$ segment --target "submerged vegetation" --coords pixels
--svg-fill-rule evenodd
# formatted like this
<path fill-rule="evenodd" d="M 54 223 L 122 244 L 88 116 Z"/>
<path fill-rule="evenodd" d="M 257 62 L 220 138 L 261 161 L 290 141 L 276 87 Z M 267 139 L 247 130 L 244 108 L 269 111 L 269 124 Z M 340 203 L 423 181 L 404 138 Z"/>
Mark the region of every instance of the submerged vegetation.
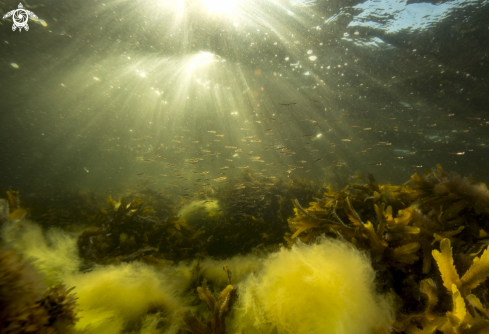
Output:
<path fill-rule="evenodd" d="M 365 323 L 375 333 L 489 333 L 489 305 L 487 300 L 489 268 L 489 218 L 489 192 L 486 185 L 445 171 L 439 164 L 434 170 L 412 175 L 409 181 L 401 185 L 379 185 L 371 173 L 367 177 L 353 176 L 354 182 L 340 190 L 299 179 L 271 182 L 247 170 L 239 177 L 216 188 L 199 189 L 194 196 L 177 201 L 163 194 L 148 189 L 116 199 L 109 195 L 104 202 L 99 195 L 79 193 L 50 196 L 50 207 L 44 198 L 30 198 L 22 202 L 18 192 L 9 189 L 6 199 L 0 201 L 3 251 L 0 255 L 3 327 L 5 333 L 24 332 L 26 328 L 45 333 L 81 330 L 97 333 L 112 327 L 114 332 L 169 333 L 309 333 L 312 328 L 339 333 L 364 333 L 355 323 Z M 71 249 L 62 256 L 49 256 L 62 249 Z M 134 294 L 140 299 L 137 305 L 129 305 Z M 95 291 L 114 297 L 98 299 Z M 31 223 L 27 219 L 39 222 L 45 231 Z M 343 315 L 336 319 L 333 309 Z M 80 308 L 72 292 L 79 296 Z M 353 313 L 346 312 L 351 307 L 358 309 Z M 219 260 L 208 261 L 210 255 Z"/>
<path fill-rule="evenodd" d="M 30 263 L 24 261 L 13 251 L 1 250 L 0 255 L 0 313 L 1 333 L 37 333 L 48 334 L 65 333 L 72 330 L 77 320 L 76 297 L 71 292 L 73 288 L 67 289 L 62 283 L 48 289 L 41 276 Z"/>

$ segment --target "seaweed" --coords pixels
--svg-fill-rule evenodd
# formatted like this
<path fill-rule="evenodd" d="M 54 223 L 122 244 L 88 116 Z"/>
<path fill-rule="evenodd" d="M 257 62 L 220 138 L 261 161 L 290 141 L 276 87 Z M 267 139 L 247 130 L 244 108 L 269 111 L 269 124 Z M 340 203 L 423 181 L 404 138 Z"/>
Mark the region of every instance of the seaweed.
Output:
<path fill-rule="evenodd" d="M 20 195 L 19 191 L 9 190 L 7 192 L 10 207 L 9 209 L 10 213 L 9 213 L 8 217 L 10 220 L 21 219 L 26 215 L 26 211 L 20 206 Z"/>
<path fill-rule="evenodd" d="M 275 247 L 283 241 L 283 236 L 287 229 L 286 220 L 292 213 L 293 207 L 288 199 L 288 194 L 297 193 L 300 186 L 295 181 L 285 184 L 281 182 L 273 182 L 250 170 L 245 170 L 242 175 L 232 179 L 215 192 L 214 197 L 223 205 L 221 214 L 206 218 L 201 223 L 205 228 L 206 232 L 205 236 L 208 240 L 207 253 L 212 256 L 231 256 L 241 253 L 248 253 L 258 245 Z"/>
<path fill-rule="evenodd" d="M 32 332 L 46 334 L 67 333 L 72 332 L 77 319 L 76 298 L 70 293 L 73 288 L 67 289 L 61 284 L 46 290 L 43 278 L 33 267 L 29 262 L 25 262 L 14 251 L 2 250 L 0 254 L 0 316 L 1 332 L 10 334 Z"/>
<path fill-rule="evenodd" d="M 40 307 L 47 311 L 49 316 L 48 321 L 48 325 L 57 329 L 61 333 L 63 333 L 74 326 L 78 320 L 77 313 L 77 307 L 75 294 L 70 293 L 76 287 L 67 288 L 62 284 L 57 284 L 57 285 L 49 288 L 44 294 L 38 302 Z"/>
<path fill-rule="evenodd" d="M 202 283 L 202 287 L 198 287 L 197 291 L 200 299 L 206 302 L 208 308 L 211 313 L 211 319 L 205 324 L 195 317 L 190 311 L 186 311 L 184 315 L 184 319 L 187 326 L 186 330 L 194 334 L 222 334 L 226 333 L 226 329 L 225 318 L 229 313 L 237 297 L 237 288 L 230 284 L 226 286 L 226 288 L 221 291 L 217 300 L 213 297 L 207 285 L 207 281 L 204 279 Z M 225 265 L 224 269 L 227 273 L 230 282 L 231 272 Z"/>
<path fill-rule="evenodd" d="M 130 201 L 123 197 L 117 202 L 110 195 L 106 201 L 106 207 L 101 209 L 95 220 L 99 227 L 86 229 L 80 236 L 78 242 L 80 253 L 87 261 L 102 264 L 126 262 L 141 259 L 152 264 L 163 265 L 169 261 L 179 260 L 190 257 L 197 252 L 202 251 L 203 247 L 202 231 L 197 231 L 183 220 L 176 217 L 170 217 L 160 218 L 156 215 L 156 211 L 150 206 L 145 206 L 142 200 L 135 198 Z"/>
<path fill-rule="evenodd" d="M 412 175 L 403 185 L 379 184 L 371 173 L 367 177 L 355 176 L 352 183 L 339 190 L 304 179 L 291 178 L 287 181 L 265 179 L 261 174 L 248 170 L 215 188 L 210 186 L 196 191 L 192 200 L 172 201 L 169 197 L 148 188 L 116 200 L 110 196 L 104 201 L 94 194 L 72 193 L 68 198 L 74 202 L 70 204 L 57 194 L 52 201 L 30 199 L 21 203 L 18 192 L 8 191 L 8 200 L 0 200 L 0 222 L 20 219 L 25 215 L 29 218 L 39 218 L 44 225 L 58 225 L 67 228 L 82 220 L 86 227 L 77 240 L 80 254 L 88 266 L 138 261 L 161 267 L 169 266 L 176 262 L 208 255 L 226 257 L 241 253 L 259 252 L 263 255 L 284 247 L 291 247 L 299 241 L 308 244 L 323 236 L 340 239 L 367 253 L 376 272 L 375 281 L 380 292 L 389 293 L 397 302 L 396 320 L 392 330 L 401 333 L 472 333 L 489 331 L 489 304 L 486 296 L 489 291 L 489 260 L 487 224 L 489 216 L 489 192 L 485 185 L 446 171 L 439 164 L 434 170 Z M 54 287 L 46 297 L 38 290 L 22 308 L 31 317 L 25 326 L 49 326 L 66 322 L 70 327 L 76 320 L 75 298 L 66 287 Z M 231 284 L 232 272 L 225 266 L 229 284 L 215 299 L 205 281 L 197 289 L 199 298 L 205 302 L 211 314 L 205 322 L 187 311 L 184 316 L 186 330 L 195 333 L 225 333 L 225 319 L 238 296 L 236 287 Z M 214 200 L 221 207 L 189 218 L 177 215 L 181 206 Z M 200 264 L 196 260 L 189 286 L 196 287 L 201 280 L 197 273 Z M 22 209 L 23 215 L 10 214 Z M 14 268 L 16 261 L 7 262 Z M 53 312 L 46 314 L 44 310 L 49 308 Z"/>
<path fill-rule="evenodd" d="M 468 304 L 470 292 L 484 281 L 489 273 L 489 256 L 484 252 L 480 258 L 476 257 L 487 248 L 487 233 L 483 230 L 485 221 L 488 217 L 486 208 L 487 194 L 485 184 L 473 184 L 455 174 L 446 173 L 439 164 L 432 172 L 425 172 L 424 177 L 414 174 L 408 182 L 402 186 L 378 185 L 373 176 L 369 175 L 368 180 L 357 177 L 368 184 L 351 184 L 339 192 L 328 188 L 321 198 L 317 198 L 306 207 L 302 207 L 298 200 L 293 200 L 295 215 L 288 220 L 291 233 L 284 235 L 289 247 L 299 239 L 307 243 L 314 241 L 319 236 L 323 234 L 348 241 L 357 247 L 369 253 L 379 277 L 378 282 L 379 288 L 396 293 L 400 298 L 400 308 L 399 319 L 417 315 L 424 306 L 424 292 L 431 291 L 428 299 L 433 303 L 434 289 L 430 290 L 426 275 L 436 275 L 432 267 L 432 261 L 436 260 L 441 270 L 446 289 L 452 292 L 452 285 L 456 286 L 470 314 L 474 316 L 476 307 Z M 449 241 L 456 245 L 459 261 L 467 267 L 463 285 L 453 266 L 452 257 L 446 246 Z M 442 252 L 433 251 L 441 242 Z M 429 304 L 431 317 L 433 313 L 433 305 Z M 423 285 L 423 292 L 417 287 Z M 441 306 L 447 304 L 442 300 Z M 473 265 L 468 269 L 473 259 Z"/>
<path fill-rule="evenodd" d="M 489 253 L 487 249 L 480 258 L 474 258 L 473 263 L 461 279 L 453 263 L 452 249 L 450 244 L 450 240 L 445 238 L 440 243 L 440 251 L 434 250 L 433 255 L 438 265 L 446 292 L 451 296 L 451 301 L 447 300 L 441 307 L 447 312 L 433 312 L 440 299 L 438 290 L 435 283 L 431 278 L 420 281 L 420 291 L 427 296 L 428 302 L 425 311 L 418 315 L 399 318 L 395 325 L 398 332 L 402 330 L 406 333 L 434 333 L 437 329 L 445 334 L 460 333 L 485 333 L 489 331 L 489 314 L 478 297 L 470 292 L 489 276 Z"/>

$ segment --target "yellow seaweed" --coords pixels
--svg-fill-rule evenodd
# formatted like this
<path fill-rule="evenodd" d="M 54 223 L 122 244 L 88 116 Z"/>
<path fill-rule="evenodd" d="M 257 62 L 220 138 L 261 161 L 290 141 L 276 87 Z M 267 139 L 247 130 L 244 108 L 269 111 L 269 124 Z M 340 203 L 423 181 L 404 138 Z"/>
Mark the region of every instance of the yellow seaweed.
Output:
<path fill-rule="evenodd" d="M 189 311 L 185 312 L 184 316 L 184 320 L 187 326 L 187 330 L 191 331 L 194 334 L 222 334 L 226 333 L 225 317 L 227 316 L 237 297 L 237 289 L 229 284 L 220 294 L 216 301 L 210 292 L 207 286 L 206 280 L 204 279 L 201 287 L 197 288 L 200 299 L 204 300 L 212 314 L 210 321 L 207 325 L 201 322 Z"/>
<path fill-rule="evenodd" d="M 452 292 L 453 306 L 452 312 L 448 312 L 447 315 L 451 325 L 454 327 L 458 327 L 464 320 L 467 314 L 467 312 L 464 300 L 461 295 L 456 285 L 457 284 L 452 284 L 451 291 Z"/>
<path fill-rule="evenodd" d="M 432 254 L 436 261 L 443 279 L 443 283 L 448 291 L 452 291 L 452 285 L 455 284 L 458 288 L 461 287 L 461 282 L 459 276 L 453 263 L 452 250 L 449 239 L 443 239 L 440 244 L 440 248 L 441 252 L 437 250 L 433 250 Z"/>
<path fill-rule="evenodd" d="M 412 264 L 420 258 L 417 255 L 413 254 L 419 250 L 420 246 L 421 245 L 417 242 L 413 242 L 415 243 L 411 243 L 395 248 L 393 252 L 394 256 L 397 261 L 409 264 Z"/>
<path fill-rule="evenodd" d="M 435 318 L 435 315 L 431 313 L 434 307 L 435 307 L 438 302 L 438 297 L 437 295 L 438 293 L 436 285 L 432 279 L 425 279 L 420 282 L 420 291 L 428 296 L 428 304 L 426 308 L 424 313 L 427 319 L 432 320 Z"/>
<path fill-rule="evenodd" d="M 472 266 L 467 271 L 460 280 L 462 284 L 464 292 L 467 294 L 476 287 L 489 276 L 489 251 L 486 249 L 480 258 L 474 258 Z"/>
<path fill-rule="evenodd" d="M 294 207 L 294 211 L 296 215 L 295 217 L 288 220 L 290 226 L 293 231 L 295 230 L 294 234 L 292 235 L 291 239 L 295 239 L 298 235 L 307 230 L 314 228 L 319 228 L 324 224 L 319 220 L 315 219 L 305 215 L 298 209 Z"/>
<path fill-rule="evenodd" d="M 198 287 L 197 290 L 200 299 L 205 301 L 208 307 L 211 312 L 215 309 L 216 302 L 209 290 L 207 286 L 206 280 L 204 279 L 202 283 L 202 287 Z"/>

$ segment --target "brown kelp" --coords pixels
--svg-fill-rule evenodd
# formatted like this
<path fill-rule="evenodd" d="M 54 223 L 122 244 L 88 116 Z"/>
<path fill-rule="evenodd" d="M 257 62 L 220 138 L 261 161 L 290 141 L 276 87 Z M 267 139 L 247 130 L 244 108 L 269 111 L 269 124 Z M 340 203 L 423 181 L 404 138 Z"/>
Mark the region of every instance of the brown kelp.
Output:
<path fill-rule="evenodd" d="M 186 329 L 194 334 L 222 334 L 226 333 L 226 325 L 225 320 L 233 305 L 237 297 L 237 289 L 231 285 L 231 272 L 227 266 L 223 266 L 225 272 L 226 271 L 228 275 L 229 283 L 225 289 L 221 291 L 217 300 L 213 297 L 207 285 L 207 281 L 204 279 L 202 283 L 202 287 L 198 287 L 197 291 L 200 299 L 206 302 L 208 308 L 211 314 L 209 321 L 205 324 L 195 317 L 190 311 L 186 311 L 184 315 L 184 320 L 187 325 Z"/>
<path fill-rule="evenodd" d="M 101 210 L 95 221 L 99 226 L 85 230 L 80 236 L 78 242 L 80 252 L 86 261 L 104 264 L 128 261 L 139 259 L 159 265 L 165 265 L 169 261 L 174 261 L 186 258 L 201 250 L 202 239 L 200 237 L 204 231 L 197 231 L 183 220 L 176 217 L 158 217 L 155 210 L 149 206 L 144 206 L 142 200 L 135 198 L 129 202 L 124 197 L 115 202 L 110 195 L 107 199 L 107 206 Z"/>
<path fill-rule="evenodd" d="M 399 185 L 379 184 L 371 173 L 364 177 L 356 175 L 352 183 L 339 190 L 302 179 L 290 178 L 286 181 L 266 178 L 258 172 L 247 169 L 240 175 L 200 190 L 177 201 L 150 190 L 123 196 L 118 201 L 109 196 L 106 201 L 85 202 L 91 208 L 80 211 L 87 227 L 78 237 L 78 249 L 86 264 L 83 271 L 97 265 L 95 272 L 101 268 L 125 268 L 133 265 L 142 267 L 142 262 L 171 271 L 182 266 L 182 260 L 193 259 L 194 267 L 185 271 L 187 293 L 207 278 L 198 289 L 198 296 L 205 301 L 210 314 L 198 307 L 180 314 L 186 330 L 196 333 L 226 333 L 226 318 L 229 332 L 238 330 L 229 311 L 235 299 L 240 302 L 235 285 L 215 282 L 201 266 L 204 257 L 210 254 L 220 259 L 241 253 L 251 256 L 258 262 L 277 256 L 278 250 L 287 251 L 301 247 L 312 247 L 319 242 L 332 238 L 368 254 L 368 260 L 374 270 L 376 292 L 393 299 L 396 310 L 392 331 L 399 333 L 471 333 L 488 332 L 489 304 L 487 300 L 489 271 L 488 252 L 489 193 L 485 185 L 445 171 L 439 164 L 434 170 L 412 175 L 407 183 Z M 50 321 L 63 318 L 74 319 L 74 302 L 62 298 L 63 292 L 59 288 L 52 291 L 53 299 L 45 299 L 45 305 L 72 305 L 62 312 L 55 311 Z M 9 218 L 10 212 L 4 199 L 0 203 L 1 221 L 9 220 L 22 224 L 22 218 Z M 34 212 L 40 218 L 43 211 L 32 210 L 23 200 L 22 207 L 28 216 Z M 225 290 L 215 299 L 208 286 L 218 286 Z M 20 194 L 10 193 L 8 206 L 13 207 Z M 308 315 L 291 306 L 290 310 L 308 319 Z M 311 255 L 304 263 L 318 260 Z M 195 300 L 189 299 L 189 307 L 196 306 Z M 303 272 L 298 272 L 296 278 L 301 281 Z M 253 270 L 267 271 L 258 265 Z M 33 299 L 41 302 L 42 293 Z M 254 328 L 252 323 L 242 328 Z M 289 292 L 292 297 L 298 292 Z"/>
<path fill-rule="evenodd" d="M 436 169 L 421 176 L 415 173 L 409 182 L 400 186 L 378 185 L 372 175 L 365 179 L 366 184 L 350 185 L 339 192 L 328 189 L 321 198 L 303 207 L 297 200 L 293 200 L 295 216 L 289 219 L 290 233 L 286 236 L 289 246 L 298 239 L 308 243 L 323 232 L 332 237 L 343 239 L 368 252 L 378 273 L 377 283 L 382 290 L 394 292 L 398 296 L 399 308 L 396 330 L 411 333 L 418 332 L 408 323 L 417 319 L 427 326 L 423 333 L 431 333 L 437 328 L 445 333 L 462 332 L 462 328 L 485 328 L 487 316 L 476 307 L 487 288 L 481 286 L 482 292 L 469 298 L 470 291 L 484 281 L 489 273 L 489 262 L 485 261 L 486 253 L 477 257 L 487 246 L 486 222 L 489 217 L 486 204 L 489 198 L 485 184 L 475 184 L 455 174 L 446 173 L 439 164 Z M 464 285 L 453 267 L 450 242 L 454 245 L 460 266 L 466 270 L 466 281 L 471 282 Z M 443 282 L 446 288 L 454 299 L 449 301 L 437 284 Z M 448 322 L 441 320 L 446 312 L 452 312 Z M 434 258 L 438 264 L 441 274 L 432 265 Z M 473 319 L 464 319 L 466 310 Z M 436 251 L 440 244 L 442 249 L 441 254 Z M 457 312 L 452 307 L 458 307 Z"/>
<path fill-rule="evenodd" d="M 395 325 L 396 329 L 408 333 L 433 333 L 436 329 L 446 334 L 457 333 L 489 333 L 489 313 L 477 295 L 470 293 L 489 277 L 489 252 L 487 248 L 482 255 L 474 258 L 472 264 L 461 278 L 453 262 L 452 248 L 449 239 L 445 238 L 440 243 L 440 251 L 434 249 L 433 253 L 443 280 L 427 278 L 421 281 L 419 285 L 420 292 L 424 294 L 427 300 L 424 312 L 409 316 L 401 315 Z M 441 293 L 451 295 L 451 300 L 447 298 L 439 298 L 440 290 L 446 290 Z M 479 290 L 478 296 L 485 296 L 488 287 L 483 287 L 482 291 Z M 439 312 L 440 307 L 446 312 Z"/>
<path fill-rule="evenodd" d="M 74 295 L 70 293 L 73 288 L 67 289 L 62 284 L 46 289 L 43 279 L 31 265 L 23 260 L 13 251 L 1 250 L 0 255 L 0 310 L 0 322 L 1 326 L 0 333 L 23 333 L 30 332 L 52 334 L 73 332 L 73 327 L 77 320 L 76 299 Z"/>

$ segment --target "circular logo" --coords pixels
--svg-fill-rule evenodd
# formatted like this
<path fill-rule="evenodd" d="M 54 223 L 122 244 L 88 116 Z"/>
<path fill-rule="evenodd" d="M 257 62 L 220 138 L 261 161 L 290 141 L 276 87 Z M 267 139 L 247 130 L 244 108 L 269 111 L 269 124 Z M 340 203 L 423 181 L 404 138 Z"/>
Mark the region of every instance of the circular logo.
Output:
<path fill-rule="evenodd" d="M 22 27 L 26 25 L 28 19 L 28 15 L 26 11 L 23 9 L 17 9 L 14 13 L 12 17 L 14 22 L 18 27 Z"/>

